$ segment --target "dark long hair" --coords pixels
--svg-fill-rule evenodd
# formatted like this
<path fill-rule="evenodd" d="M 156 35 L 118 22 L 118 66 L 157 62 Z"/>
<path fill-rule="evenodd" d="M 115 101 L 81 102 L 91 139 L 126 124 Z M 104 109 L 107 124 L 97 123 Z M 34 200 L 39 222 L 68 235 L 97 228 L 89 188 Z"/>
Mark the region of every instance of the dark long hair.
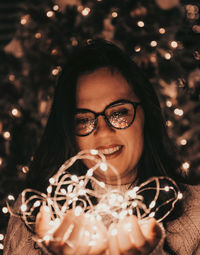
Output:
<path fill-rule="evenodd" d="M 167 134 L 158 98 L 152 86 L 138 67 L 127 54 L 117 46 L 109 42 L 100 39 L 96 39 L 80 45 L 74 50 L 64 66 L 58 81 L 51 110 L 47 124 L 39 146 L 35 154 L 34 159 L 31 165 L 28 177 L 28 186 L 42 191 L 46 188 L 49 179 L 58 169 L 64 161 L 77 153 L 73 123 L 73 120 L 76 107 L 76 87 L 77 79 L 83 74 L 90 73 L 99 68 L 104 67 L 117 71 L 126 79 L 141 102 L 143 107 L 145 120 L 144 127 L 144 149 L 138 167 L 138 177 L 141 182 L 146 179 L 152 176 L 169 176 L 177 179 L 176 170 L 180 163 L 176 160 L 174 150 Z M 80 167 L 79 174 L 84 174 L 84 167 Z"/>

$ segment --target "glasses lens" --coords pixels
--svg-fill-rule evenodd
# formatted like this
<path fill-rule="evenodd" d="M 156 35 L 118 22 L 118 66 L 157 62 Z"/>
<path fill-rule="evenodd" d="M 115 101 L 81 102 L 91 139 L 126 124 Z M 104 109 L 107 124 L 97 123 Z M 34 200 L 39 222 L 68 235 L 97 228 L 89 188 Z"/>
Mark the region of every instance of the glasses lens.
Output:
<path fill-rule="evenodd" d="M 134 108 L 132 104 L 130 103 L 124 103 L 126 104 L 115 105 L 108 108 L 107 108 L 105 113 L 107 118 L 112 126 L 119 129 L 123 129 L 127 127 L 132 123 L 134 116 Z"/>
<path fill-rule="evenodd" d="M 90 133 L 93 130 L 95 126 L 95 117 L 93 113 L 89 112 L 85 112 L 81 113 L 82 112 L 75 114 L 75 130 L 77 135 L 86 135 Z"/>

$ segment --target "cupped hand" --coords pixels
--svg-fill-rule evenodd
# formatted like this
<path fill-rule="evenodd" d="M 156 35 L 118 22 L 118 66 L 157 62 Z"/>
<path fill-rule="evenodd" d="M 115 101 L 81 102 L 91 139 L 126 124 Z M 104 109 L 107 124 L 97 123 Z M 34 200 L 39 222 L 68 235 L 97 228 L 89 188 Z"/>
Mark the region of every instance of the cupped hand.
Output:
<path fill-rule="evenodd" d="M 64 217 L 59 226 L 55 230 L 50 224 L 50 215 L 48 211 L 43 207 L 40 212 L 36 219 L 36 233 L 39 237 L 43 239 L 46 246 L 49 250 L 55 254 L 64 255 L 98 255 L 103 254 L 108 246 L 107 239 L 107 231 L 105 227 L 101 221 L 97 221 L 94 217 L 89 216 L 86 214 L 81 214 L 77 216 L 73 210 L 69 210 Z M 51 238 L 47 239 L 48 236 L 51 236 Z"/>
<path fill-rule="evenodd" d="M 108 242 L 108 254 L 111 255 L 113 254 L 118 255 L 147 255 L 155 248 L 162 236 L 162 232 L 160 227 L 156 220 L 152 218 L 147 219 L 139 222 L 136 216 L 128 216 L 123 219 L 117 224 L 112 224 L 109 229 Z"/>

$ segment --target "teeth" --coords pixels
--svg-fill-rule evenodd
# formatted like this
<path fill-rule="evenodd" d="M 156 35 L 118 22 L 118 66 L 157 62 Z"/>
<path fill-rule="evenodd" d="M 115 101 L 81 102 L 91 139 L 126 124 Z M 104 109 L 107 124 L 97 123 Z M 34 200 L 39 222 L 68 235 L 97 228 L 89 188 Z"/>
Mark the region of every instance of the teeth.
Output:
<path fill-rule="evenodd" d="M 106 149 L 100 150 L 99 151 L 104 154 L 107 155 L 111 154 L 119 150 L 121 146 L 117 146 L 115 147 Z"/>

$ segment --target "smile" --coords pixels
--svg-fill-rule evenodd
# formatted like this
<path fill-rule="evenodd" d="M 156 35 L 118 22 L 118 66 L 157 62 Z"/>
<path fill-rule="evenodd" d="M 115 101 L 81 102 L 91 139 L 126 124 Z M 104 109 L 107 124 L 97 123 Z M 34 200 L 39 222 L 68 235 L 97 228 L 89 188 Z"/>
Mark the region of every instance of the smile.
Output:
<path fill-rule="evenodd" d="M 121 146 L 118 145 L 116 146 L 110 146 L 104 149 L 103 147 L 98 148 L 98 150 L 99 152 L 104 154 L 105 157 L 106 155 L 106 159 L 109 159 L 117 156 L 121 153 L 122 149 L 123 146 L 119 145 Z"/>

